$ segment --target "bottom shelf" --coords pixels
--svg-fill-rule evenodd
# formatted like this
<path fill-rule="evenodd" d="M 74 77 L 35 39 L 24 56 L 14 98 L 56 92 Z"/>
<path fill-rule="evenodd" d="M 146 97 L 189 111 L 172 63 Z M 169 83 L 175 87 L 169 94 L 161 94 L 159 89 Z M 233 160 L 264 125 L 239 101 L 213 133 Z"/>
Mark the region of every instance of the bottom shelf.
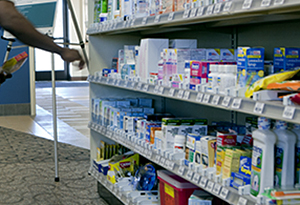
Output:
<path fill-rule="evenodd" d="M 110 192 L 120 201 L 124 204 L 127 205 L 144 205 L 151 204 L 156 205 L 154 204 L 159 204 L 159 198 L 157 194 L 159 192 L 155 191 L 133 191 L 129 190 L 129 186 L 126 186 L 124 190 L 124 186 L 121 186 L 117 183 L 113 184 L 109 181 L 107 179 L 103 174 L 99 172 L 92 166 L 91 166 L 89 170 L 89 173 L 105 188 Z"/>

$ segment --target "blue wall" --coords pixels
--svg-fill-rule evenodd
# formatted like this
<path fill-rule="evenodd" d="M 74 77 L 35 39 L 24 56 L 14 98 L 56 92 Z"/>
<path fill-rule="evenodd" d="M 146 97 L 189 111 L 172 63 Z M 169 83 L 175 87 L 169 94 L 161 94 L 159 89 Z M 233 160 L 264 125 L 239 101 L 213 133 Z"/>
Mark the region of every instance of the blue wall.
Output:
<path fill-rule="evenodd" d="M 19 70 L 14 73 L 12 78 L 7 80 L 1 85 L 0 90 L 0 104 L 11 104 L 30 103 L 30 87 L 29 64 L 29 59 L 27 59 L 27 60 Z M 0 64 L 2 65 L 4 58 L 6 50 L 6 47 L 8 42 L 2 39 L 0 39 Z M 9 59 L 18 54 L 24 51 L 28 53 L 29 55 L 29 51 L 28 47 L 23 47 L 25 48 L 20 48 L 12 49 L 9 56 Z M 13 43 L 13 47 L 14 46 L 22 45 L 23 44 L 18 41 Z M 2 30 L 0 33 L 1 33 L 2 36 Z"/>

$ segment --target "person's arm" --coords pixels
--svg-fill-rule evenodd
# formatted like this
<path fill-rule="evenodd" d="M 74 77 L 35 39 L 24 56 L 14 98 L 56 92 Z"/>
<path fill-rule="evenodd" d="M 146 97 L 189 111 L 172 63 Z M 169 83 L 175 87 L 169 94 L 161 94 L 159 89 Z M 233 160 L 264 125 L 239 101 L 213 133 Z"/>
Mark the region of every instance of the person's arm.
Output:
<path fill-rule="evenodd" d="M 13 3 L 5 0 L 0 0 L 0 25 L 6 30 L 12 34 L 21 41 L 26 44 L 30 46 L 42 49 L 47 51 L 56 53 L 60 55 L 62 59 L 68 62 L 72 62 L 77 60 L 80 61 L 79 68 L 82 69 L 84 65 L 84 61 L 78 51 L 73 49 L 63 48 L 54 43 L 51 38 L 38 32 L 34 27 L 22 14 L 18 12 Z"/>

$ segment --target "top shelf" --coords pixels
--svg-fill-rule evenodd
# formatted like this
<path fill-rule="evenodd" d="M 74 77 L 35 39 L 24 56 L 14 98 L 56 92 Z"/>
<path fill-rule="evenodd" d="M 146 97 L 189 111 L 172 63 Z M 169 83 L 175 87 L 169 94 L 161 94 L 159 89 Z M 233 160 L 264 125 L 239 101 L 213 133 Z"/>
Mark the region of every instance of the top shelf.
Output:
<path fill-rule="evenodd" d="M 169 27 L 176 27 L 197 24 L 203 24 L 210 23 L 209 26 L 214 27 L 222 26 L 239 25 L 253 23 L 276 21 L 293 20 L 300 19 L 300 2 L 297 0 L 233 0 L 202 7 L 162 14 L 161 15 L 149 16 L 141 18 L 135 18 L 124 21 L 121 19 L 117 19 L 100 23 L 91 24 L 87 31 L 87 35 L 97 35 L 101 34 L 108 35 L 113 35 L 141 31 L 149 32 L 151 29 L 151 33 L 166 32 L 174 31 Z"/>

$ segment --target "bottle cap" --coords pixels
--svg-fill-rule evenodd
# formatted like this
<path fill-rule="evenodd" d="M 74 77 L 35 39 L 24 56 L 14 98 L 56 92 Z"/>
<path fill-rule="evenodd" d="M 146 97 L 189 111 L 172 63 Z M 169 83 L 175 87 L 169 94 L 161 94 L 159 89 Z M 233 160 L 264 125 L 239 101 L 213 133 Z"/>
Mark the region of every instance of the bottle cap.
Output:
<path fill-rule="evenodd" d="M 271 120 L 265 117 L 258 117 L 258 127 L 261 131 L 262 130 L 270 129 L 271 125 Z"/>
<path fill-rule="evenodd" d="M 280 120 L 276 120 L 275 127 L 277 129 L 287 129 L 287 122 L 285 121 Z"/>

